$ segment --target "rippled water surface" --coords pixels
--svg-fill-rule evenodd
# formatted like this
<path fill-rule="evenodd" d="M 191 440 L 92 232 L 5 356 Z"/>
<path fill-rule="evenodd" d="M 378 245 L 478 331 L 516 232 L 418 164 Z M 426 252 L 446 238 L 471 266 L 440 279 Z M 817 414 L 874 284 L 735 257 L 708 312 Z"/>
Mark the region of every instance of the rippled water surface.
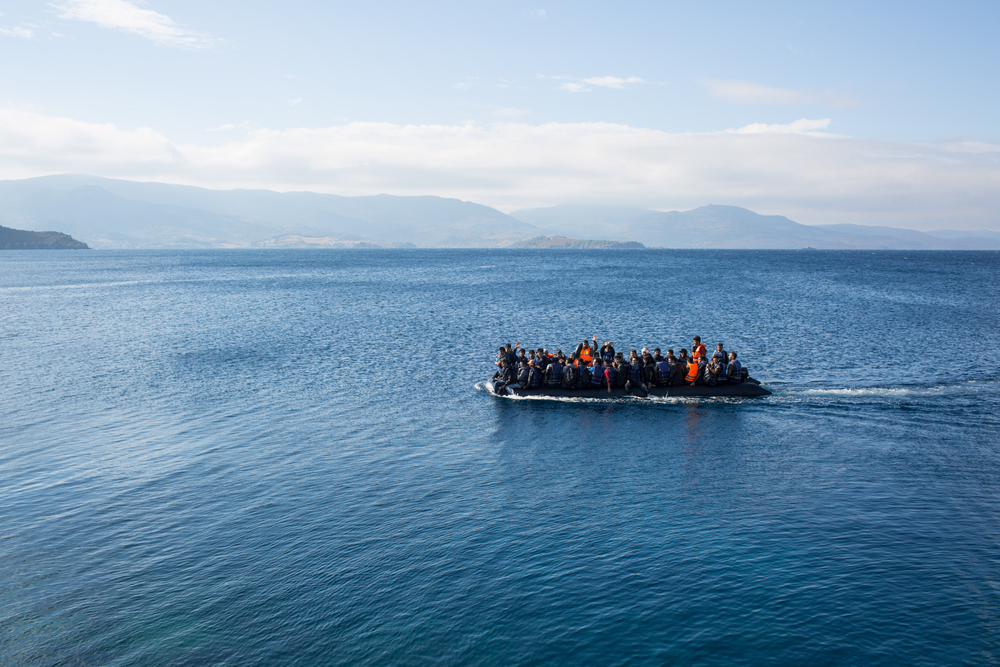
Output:
<path fill-rule="evenodd" d="M 633 251 L 3 251 L 0 263 L 0 665 L 443 665 L 578 664 L 609 665 L 991 665 L 1000 659 L 1000 253 Z M 516 341 L 566 350 L 593 333 L 622 347 L 689 347 L 691 335 L 726 343 L 775 394 L 764 399 L 574 401 L 497 399 L 482 391 L 497 344 Z"/>

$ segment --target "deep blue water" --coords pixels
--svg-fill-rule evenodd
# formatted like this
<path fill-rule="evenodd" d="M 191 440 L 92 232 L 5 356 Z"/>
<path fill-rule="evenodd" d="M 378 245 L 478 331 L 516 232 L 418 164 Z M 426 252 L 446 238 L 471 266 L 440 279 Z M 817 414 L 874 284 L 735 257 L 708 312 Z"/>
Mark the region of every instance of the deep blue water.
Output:
<path fill-rule="evenodd" d="M 1000 253 L 632 251 L 5 251 L 0 254 L 0 662 L 6 665 L 951 665 L 1000 663 Z M 593 334 L 618 341 L 617 348 L 688 347 L 693 334 L 733 350 L 775 394 L 765 399 L 595 402 L 498 399 L 480 390 L 500 342 L 567 349 Z"/>

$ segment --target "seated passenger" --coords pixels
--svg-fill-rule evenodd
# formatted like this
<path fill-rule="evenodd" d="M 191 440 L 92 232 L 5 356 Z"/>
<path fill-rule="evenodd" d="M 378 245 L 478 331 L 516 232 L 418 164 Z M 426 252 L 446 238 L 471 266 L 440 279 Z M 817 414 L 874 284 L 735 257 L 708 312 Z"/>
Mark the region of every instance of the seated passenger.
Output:
<path fill-rule="evenodd" d="M 616 356 L 615 350 L 613 346 L 613 341 L 607 341 L 602 346 L 600 350 L 600 355 L 606 366 L 609 362 L 613 364 Z"/>
<path fill-rule="evenodd" d="M 729 383 L 740 383 L 743 381 L 742 372 L 742 365 L 737 359 L 737 352 L 729 352 L 729 361 L 727 369 L 727 375 Z"/>
<path fill-rule="evenodd" d="M 545 373 L 545 382 L 548 387 L 559 387 L 562 382 L 563 368 L 557 359 L 552 359 L 550 363 L 546 366 Z"/>
<path fill-rule="evenodd" d="M 501 393 L 507 385 L 512 384 L 516 381 L 516 376 L 514 370 L 505 357 L 501 361 L 501 368 L 498 378 L 494 380 L 494 393 Z"/>
<path fill-rule="evenodd" d="M 563 386 L 571 389 L 576 387 L 579 381 L 579 368 L 574 363 L 570 362 L 565 365 L 563 370 L 562 377 Z"/>
<path fill-rule="evenodd" d="M 578 360 L 579 379 L 577 385 L 581 388 L 589 388 L 591 385 L 591 373 L 586 363 L 585 363 L 582 358 Z"/>
<path fill-rule="evenodd" d="M 723 363 L 728 363 L 728 355 L 723 348 L 723 343 L 717 343 L 717 349 L 713 353 L 712 358 L 713 360 L 717 359 Z"/>
<path fill-rule="evenodd" d="M 655 365 L 654 357 L 648 352 L 644 352 L 642 357 L 643 369 L 643 381 L 646 390 L 657 382 L 657 368 Z"/>
<path fill-rule="evenodd" d="M 540 364 L 532 364 L 531 388 L 540 388 L 544 381 L 544 376 L 543 369 Z"/>
<path fill-rule="evenodd" d="M 607 388 L 608 393 L 612 393 L 612 388 L 617 386 L 618 378 L 617 379 L 618 374 L 613 363 L 609 363 L 605 365 L 604 372 L 604 383 Z"/>
<path fill-rule="evenodd" d="M 673 355 L 671 351 L 668 351 L 668 357 L 664 359 L 661 356 L 660 360 L 654 362 L 657 375 L 657 384 L 660 386 L 667 386 L 671 384 L 671 373 L 672 369 L 671 362 Z"/>
<path fill-rule="evenodd" d="M 700 370 L 698 361 L 692 358 L 688 360 L 687 368 L 687 372 L 685 376 L 685 381 L 690 385 L 695 385 L 698 381 Z"/>
<path fill-rule="evenodd" d="M 613 365 L 614 367 L 616 378 L 615 386 L 620 387 L 625 387 L 630 375 L 630 365 L 624 360 L 621 352 L 616 353 L 615 361 Z"/>
<path fill-rule="evenodd" d="M 519 364 L 517 379 L 519 385 L 523 388 L 527 388 L 530 386 L 531 372 L 531 368 L 527 360 L 522 358 Z"/>
<path fill-rule="evenodd" d="M 600 357 L 595 357 L 593 364 L 593 368 L 591 372 L 591 381 L 590 379 L 591 388 L 600 388 L 605 379 L 605 369 L 602 361 Z"/>

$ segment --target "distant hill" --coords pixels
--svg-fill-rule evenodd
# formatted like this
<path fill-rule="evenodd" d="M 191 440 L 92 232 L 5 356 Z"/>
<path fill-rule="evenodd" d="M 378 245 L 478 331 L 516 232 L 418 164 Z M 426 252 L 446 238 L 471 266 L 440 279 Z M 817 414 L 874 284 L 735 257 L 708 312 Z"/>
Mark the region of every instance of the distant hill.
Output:
<path fill-rule="evenodd" d="M 61 175 L 14 181 L 0 181 L 0 224 L 13 224 L 28 229 L 59 228 L 100 248 L 171 247 L 248 247 L 274 237 L 293 235 L 373 243 L 410 244 L 426 247 L 504 247 L 542 231 L 485 205 L 434 196 L 400 197 L 385 195 L 350 197 L 303 192 L 281 193 L 263 190 L 237 190 L 221 191 L 158 183 L 147 183 L 74 175 Z"/>
<path fill-rule="evenodd" d="M 14 181 L 0 181 L 0 225 L 35 231 L 57 229 L 96 248 L 349 247 L 604 247 L 616 243 L 668 248 L 794 249 L 1000 249 L 1000 232 L 947 230 L 925 233 L 911 230 L 857 225 L 803 225 L 779 215 L 761 215 L 740 207 L 711 205 L 688 211 L 656 211 L 642 208 L 568 204 L 507 214 L 476 203 L 432 196 L 405 197 L 385 195 L 350 197 L 305 192 L 282 193 L 264 190 L 215 190 L 159 183 L 145 183 L 77 175 L 59 175 Z"/>
<path fill-rule="evenodd" d="M 684 212 L 662 212 L 639 208 L 584 205 L 561 205 L 548 208 L 514 211 L 511 216 L 556 234 L 639 241 L 647 246 L 672 248 L 790 249 L 813 248 L 838 249 L 1000 249 L 1000 235 L 988 232 L 978 236 L 973 232 L 926 233 L 896 228 L 855 225 L 802 225 L 782 216 L 764 216 L 739 207 L 711 205 Z"/>
<path fill-rule="evenodd" d="M 79 241 L 64 233 L 48 231 L 41 232 L 18 230 L 0 226 L 0 250 L 62 249 L 89 249 L 87 244 Z"/>
<path fill-rule="evenodd" d="M 642 243 L 634 242 L 620 242 L 604 240 L 594 240 L 574 239 L 563 236 L 538 236 L 513 244 L 511 248 L 545 248 L 550 249 L 554 248 L 571 249 L 641 249 L 645 247 Z"/>

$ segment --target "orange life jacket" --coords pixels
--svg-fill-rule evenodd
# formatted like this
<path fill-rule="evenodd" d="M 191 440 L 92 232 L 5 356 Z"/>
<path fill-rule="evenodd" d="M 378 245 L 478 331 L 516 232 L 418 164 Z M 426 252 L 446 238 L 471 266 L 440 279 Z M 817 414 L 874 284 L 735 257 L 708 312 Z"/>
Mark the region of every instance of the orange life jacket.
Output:
<path fill-rule="evenodd" d="M 589 347 L 585 347 L 581 352 L 579 357 L 582 362 L 586 365 L 590 365 L 593 359 L 592 354 Z"/>
<path fill-rule="evenodd" d="M 693 382 L 697 379 L 699 370 L 699 364 L 694 361 L 688 364 L 688 371 L 686 377 L 686 381 Z"/>
<path fill-rule="evenodd" d="M 692 352 L 692 357 L 697 358 L 706 356 L 706 346 L 702 343 L 698 343 L 694 348 Z"/>

